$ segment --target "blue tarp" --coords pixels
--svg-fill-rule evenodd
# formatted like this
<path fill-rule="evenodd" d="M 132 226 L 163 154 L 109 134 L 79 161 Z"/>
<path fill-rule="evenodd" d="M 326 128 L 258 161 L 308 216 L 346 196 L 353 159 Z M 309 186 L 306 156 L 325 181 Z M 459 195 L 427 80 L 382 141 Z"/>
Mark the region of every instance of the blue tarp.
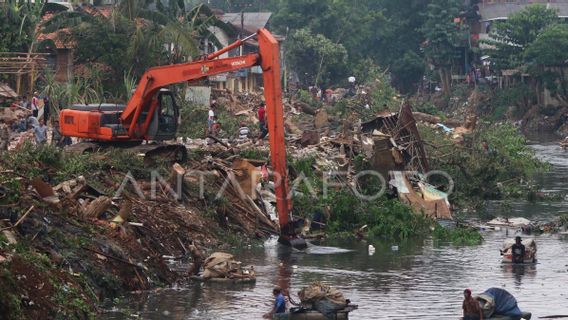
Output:
<path fill-rule="evenodd" d="M 513 317 L 521 317 L 522 313 L 517 304 L 515 297 L 505 290 L 498 288 L 490 288 L 485 291 L 482 295 L 488 295 L 494 299 L 495 306 L 494 315 L 503 315 Z"/>

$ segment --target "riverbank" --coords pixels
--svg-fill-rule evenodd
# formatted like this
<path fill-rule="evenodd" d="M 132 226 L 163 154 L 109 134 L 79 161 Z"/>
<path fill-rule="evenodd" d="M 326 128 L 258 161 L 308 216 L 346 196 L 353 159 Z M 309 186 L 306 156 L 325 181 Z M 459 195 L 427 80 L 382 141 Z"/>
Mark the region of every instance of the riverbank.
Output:
<path fill-rule="evenodd" d="M 223 169 L 213 168 L 211 163 L 196 161 L 185 164 L 185 168 L 211 169 L 212 175 L 203 180 L 204 190 L 199 190 L 199 179 L 183 179 L 180 189 L 175 188 L 171 165 L 166 163 L 149 166 L 135 155 L 118 150 L 102 153 L 83 155 L 69 154 L 49 146 L 37 147 L 25 146 L 2 157 L 2 194 L 0 216 L 3 220 L 0 236 L 0 311 L 6 319 L 88 319 L 97 317 L 98 309 L 103 300 L 129 292 L 171 286 L 187 279 L 187 270 L 175 270 L 175 265 L 190 260 L 188 248 L 192 243 L 205 250 L 222 249 L 232 242 L 244 245 L 277 233 L 276 224 L 269 221 L 252 226 L 245 217 L 268 213 L 246 212 L 251 205 L 234 196 L 230 188 L 220 197 L 216 197 L 219 185 L 223 183 Z M 172 194 L 172 190 L 181 191 L 179 197 Z M 230 203 L 241 208 L 227 209 Z"/>

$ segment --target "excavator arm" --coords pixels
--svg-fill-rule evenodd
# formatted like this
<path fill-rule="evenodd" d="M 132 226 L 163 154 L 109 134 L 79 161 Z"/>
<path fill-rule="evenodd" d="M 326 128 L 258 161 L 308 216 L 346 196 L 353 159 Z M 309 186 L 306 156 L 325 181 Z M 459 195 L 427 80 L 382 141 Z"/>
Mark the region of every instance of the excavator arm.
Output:
<path fill-rule="evenodd" d="M 152 68 L 145 72 L 140 81 L 132 97 L 120 117 L 123 125 L 127 130 L 130 138 L 143 138 L 146 134 L 147 128 L 139 123 L 139 119 L 143 111 L 147 111 L 151 109 L 153 100 L 157 92 L 162 88 L 172 84 L 204 78 L 213 75 L 237 70 L 254 66 L 259 63 L 259 54 L 251 54 L 242 56 L 213 60 L 208 60 L 189 63 L 185 64 L 159 67 Z"/>

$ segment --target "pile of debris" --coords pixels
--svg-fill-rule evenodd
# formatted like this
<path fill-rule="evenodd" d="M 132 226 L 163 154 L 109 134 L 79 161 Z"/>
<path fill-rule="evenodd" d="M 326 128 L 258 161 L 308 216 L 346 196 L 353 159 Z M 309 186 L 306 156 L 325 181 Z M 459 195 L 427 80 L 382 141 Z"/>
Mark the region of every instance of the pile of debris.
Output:
<path fill-rule="evenodd" d="M 422 139 L 418 130 L 416 116 L 423 121 L 440 122 L 440 118 L 413 112 L 409 104 L 403 104 L 398 112 L 383 112 L 371 120 L 363 123 L 351 117 L 338 124 L 323 108 L 313 111 L 313 115 L 309 114 L 300 122 L 287 121 L 287 148 L 289 156 L 293 159 L 314 158 L 316 169 L 321 173 L 329 171 L 339 171 L 345 173 L 345 180 L 352 188 L 356 188 L 357 163 L 356 158 L 362 158 L 369 164 L 369 169 L 379 173 L 402 202 L 409 204 L 417 212 L 422 212 L 436 219 L 452 219 L 452 214 L 447 195 L 426 182 L 425 174 L 430 170 L 428 160 Z M 244 150 L 257 150 L 268 154 L 269 150 L 268 146 L 255 146 L 252 141 L 216 140 L 216 144 L 208 145 L 204 139 L 194 139 L 188 141 L 187 147 L 195 153 L 206 153 L 215 158 L 210 161 L 220 168 L 228 168 L 234 157 Z M 469 118 L 464 125 L 455 129 L 456 137 L 473 131 L 477 119 Z M 286 105 L 288 114 L 309 110 L 309 106 L 302 107 L 302 101 Z M 255 161 L 254 166 L 259 167 L 263 165 L 264 161 Z"/>
<path fill-rule="evenodd" d="M 207 249 L 226 246 L 228 239 L 223 235 L 233 235 L 241 241 L 245 239 L 264 238 L 279 233 L 272 202 L 264 200 L 249 177 L 263 177 L 255 172 L 262 170 L 241 159 L 223 160 L 211 158 L 188 163 L 185 167 L 174 163 L 168 176 L 162 168 L 163 178 L 159 175 L 142 177 L 114 168 L 84 174 L 56 184 L 53 174 L 62 168 L 51 168 L 49 163 L 38 164 L 45 168 L 44 175 L 28 177 L 25 172 L 14 172 L 5 162 L 0 170 L 1 183 L 0 232 L 0 269 L 10 268 L 21 259 L 21 251 L 14 251 L 15 246 L 25 246 L 31 255 L 45 256 L 56 271 L 47 276 L 57 278 L 51 281 L 67 283 L 86 295 L 93 292 L 93 307 L 106 297 L 111 297 L 120 292 L 149 289 L 159 284 L 171 284 L 187 278 L 189 270 L 177 270 L 170 265 L 171 261 L 187 263 L 191 258 L 190 246 L 195 245 Z M 31 296 L 29 290 L 42 284 L 33 282 L 46 280 L 23 276 L 39 267 L 29 260 L 24 268 L 8 271 L 12 278 L 17 279 L 17 287 L 11 289 L 16 295 Z M 53 305 L 53 295 L 45 295 L 42 301 L 34 301 L 35 306 L 23 311 L 28 315 L 33 315 L 38 305 Z M 96 155 L 97 161 L 110 162 L 106 153 Z M 43 319 L 50 316 L 42 314 Z"/>

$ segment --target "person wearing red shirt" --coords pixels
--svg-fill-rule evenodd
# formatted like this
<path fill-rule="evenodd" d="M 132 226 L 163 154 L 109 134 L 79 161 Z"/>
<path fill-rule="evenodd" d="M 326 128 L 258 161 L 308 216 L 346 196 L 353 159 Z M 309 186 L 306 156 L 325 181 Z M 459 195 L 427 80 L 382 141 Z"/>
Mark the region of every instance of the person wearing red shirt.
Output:
<path fill-rule="evenodd" d="M 267 122 L 265 104 L 264 102 L 261 102 L 257 112 L 258 116 L 260 133 L 259 138 L 259 144 L 263 146 L 263 140 L 266 136 L 268 133 Z"/>

